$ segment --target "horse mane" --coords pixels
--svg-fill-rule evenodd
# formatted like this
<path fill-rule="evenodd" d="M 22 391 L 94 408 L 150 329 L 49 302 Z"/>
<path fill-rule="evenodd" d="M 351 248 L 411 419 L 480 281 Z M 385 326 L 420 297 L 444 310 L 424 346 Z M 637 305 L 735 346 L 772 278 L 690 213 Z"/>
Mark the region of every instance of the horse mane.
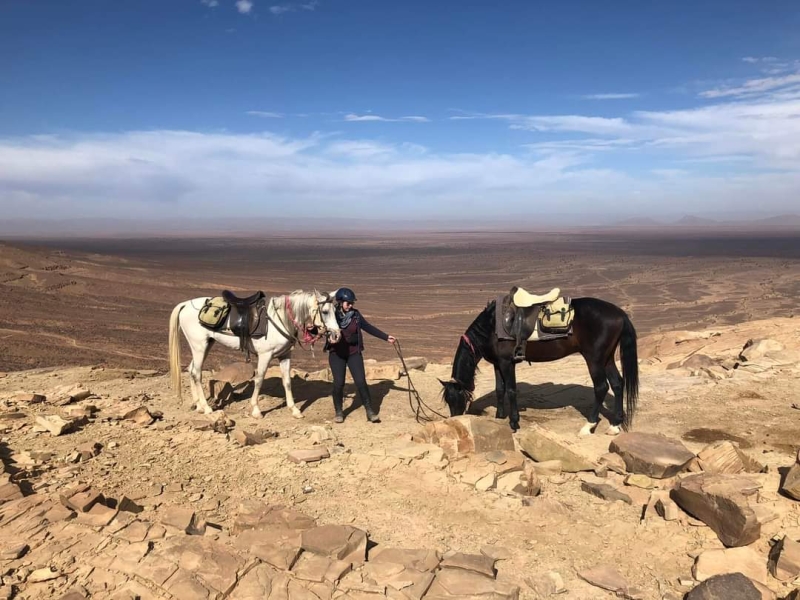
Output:
<path fill-rule="evenodd" d="M 313 293 L 300 290 L 295 290 L 288 295 L 292 311 L 297 323 L 304 327 L 309 322 L 310 312 L 308 305 L 308 299 Z"/>
<path fill-rule="evenodd" d="M 475 375 L 479 372 L 478 363 L 483 355 L 481 349 L 490 345 L 494 326 L 494 314 L 495 300 L 488 302 L 486 307 L 473 321 L 467 329 L 464 335 L 468 337 L 472 345 L 471 349 L 462 336 L 459 342 L 453 362 L 452 377 L 462 385 L 469 401 L 472 401 L 475 379 Z M 474 351 L 478 353 L 477 357 Z"/>

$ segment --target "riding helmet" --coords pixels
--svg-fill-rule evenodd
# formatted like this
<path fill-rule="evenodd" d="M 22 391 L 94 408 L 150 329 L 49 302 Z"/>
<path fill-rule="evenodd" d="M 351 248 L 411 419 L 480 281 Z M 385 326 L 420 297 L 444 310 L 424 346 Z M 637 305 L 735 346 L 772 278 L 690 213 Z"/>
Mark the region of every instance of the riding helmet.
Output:
<path fill-rule="evenodd" d="M 355 293 L 349 288 L 344 287 L 337 290 L 335 297 L 336 301 L 340 303 L 344 302 L 348 302 L 352 303 L 357 300 Z"/>

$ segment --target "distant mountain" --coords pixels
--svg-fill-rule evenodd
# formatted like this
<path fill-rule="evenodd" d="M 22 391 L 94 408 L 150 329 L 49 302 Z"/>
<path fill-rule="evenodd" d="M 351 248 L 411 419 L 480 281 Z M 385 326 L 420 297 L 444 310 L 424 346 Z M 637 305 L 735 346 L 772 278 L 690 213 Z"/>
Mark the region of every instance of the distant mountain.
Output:
<path fill-rule="evenodd" d="M 719 221 L 707 218 L 700 217 L 693 215 L 686 215 L 672 224 L 679 226 L 711 226 L 719 224 Z"/>
<path fill-rule="evenodd" d="M 665 223 L 649 217 L 633 217 L 615 223 L 611 226 L 630 227 L 663 227 Z"/>

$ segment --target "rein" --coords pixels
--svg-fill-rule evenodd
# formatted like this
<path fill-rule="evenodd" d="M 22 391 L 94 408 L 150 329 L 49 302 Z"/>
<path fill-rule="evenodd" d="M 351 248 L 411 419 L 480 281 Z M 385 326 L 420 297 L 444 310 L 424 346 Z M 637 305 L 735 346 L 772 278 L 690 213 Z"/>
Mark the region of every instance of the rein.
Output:
<path fill-rule="evenodd" d="M 425 409 L 443 419 L 448 418 L 426 404 L 411 380 L 410 371 L 406 365 L 401 349 L 399 340 L 395 340 L 394 347 L 403 367 L 408 383 L 408 399 L 410 408 L 415 415 L 415 419 L 418 424 L 422 421 L 431 422 L 435 419 L 427 414 Z M 416 408 L 414 405 L 414 399 L 416 402 Z"/>

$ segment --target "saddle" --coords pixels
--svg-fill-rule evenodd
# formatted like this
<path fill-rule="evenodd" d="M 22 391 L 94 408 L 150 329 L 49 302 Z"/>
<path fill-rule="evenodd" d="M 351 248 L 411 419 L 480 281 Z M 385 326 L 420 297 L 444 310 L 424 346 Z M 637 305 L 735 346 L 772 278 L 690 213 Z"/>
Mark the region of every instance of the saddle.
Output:
<path fill-rule="evenodd" d="M 229 328 L 233 334 L 239 338 L 239 350 L 245 353 L 246 362 L 250 362 L 250 351 L 256 351 L 252 347 L 251 337 L 257 331 L 260 318 L 260 313 L 265 304 L 265 295 L 263 291 L 259 291 L 247 297 L 240 297 L 228 290 L 224 290 L 221 297 L 230 305 L 229 322 Z"/>
<path fill-rule="evenodd" d="M 513 302 L 516 307 L 525 308 L 535 305 L 548 304 L 558 299 L 560 292 L 560 288 L 554 288 L 546 294 L 542 295 L 534 295 L 519 287 L 513 296 Z"/>

